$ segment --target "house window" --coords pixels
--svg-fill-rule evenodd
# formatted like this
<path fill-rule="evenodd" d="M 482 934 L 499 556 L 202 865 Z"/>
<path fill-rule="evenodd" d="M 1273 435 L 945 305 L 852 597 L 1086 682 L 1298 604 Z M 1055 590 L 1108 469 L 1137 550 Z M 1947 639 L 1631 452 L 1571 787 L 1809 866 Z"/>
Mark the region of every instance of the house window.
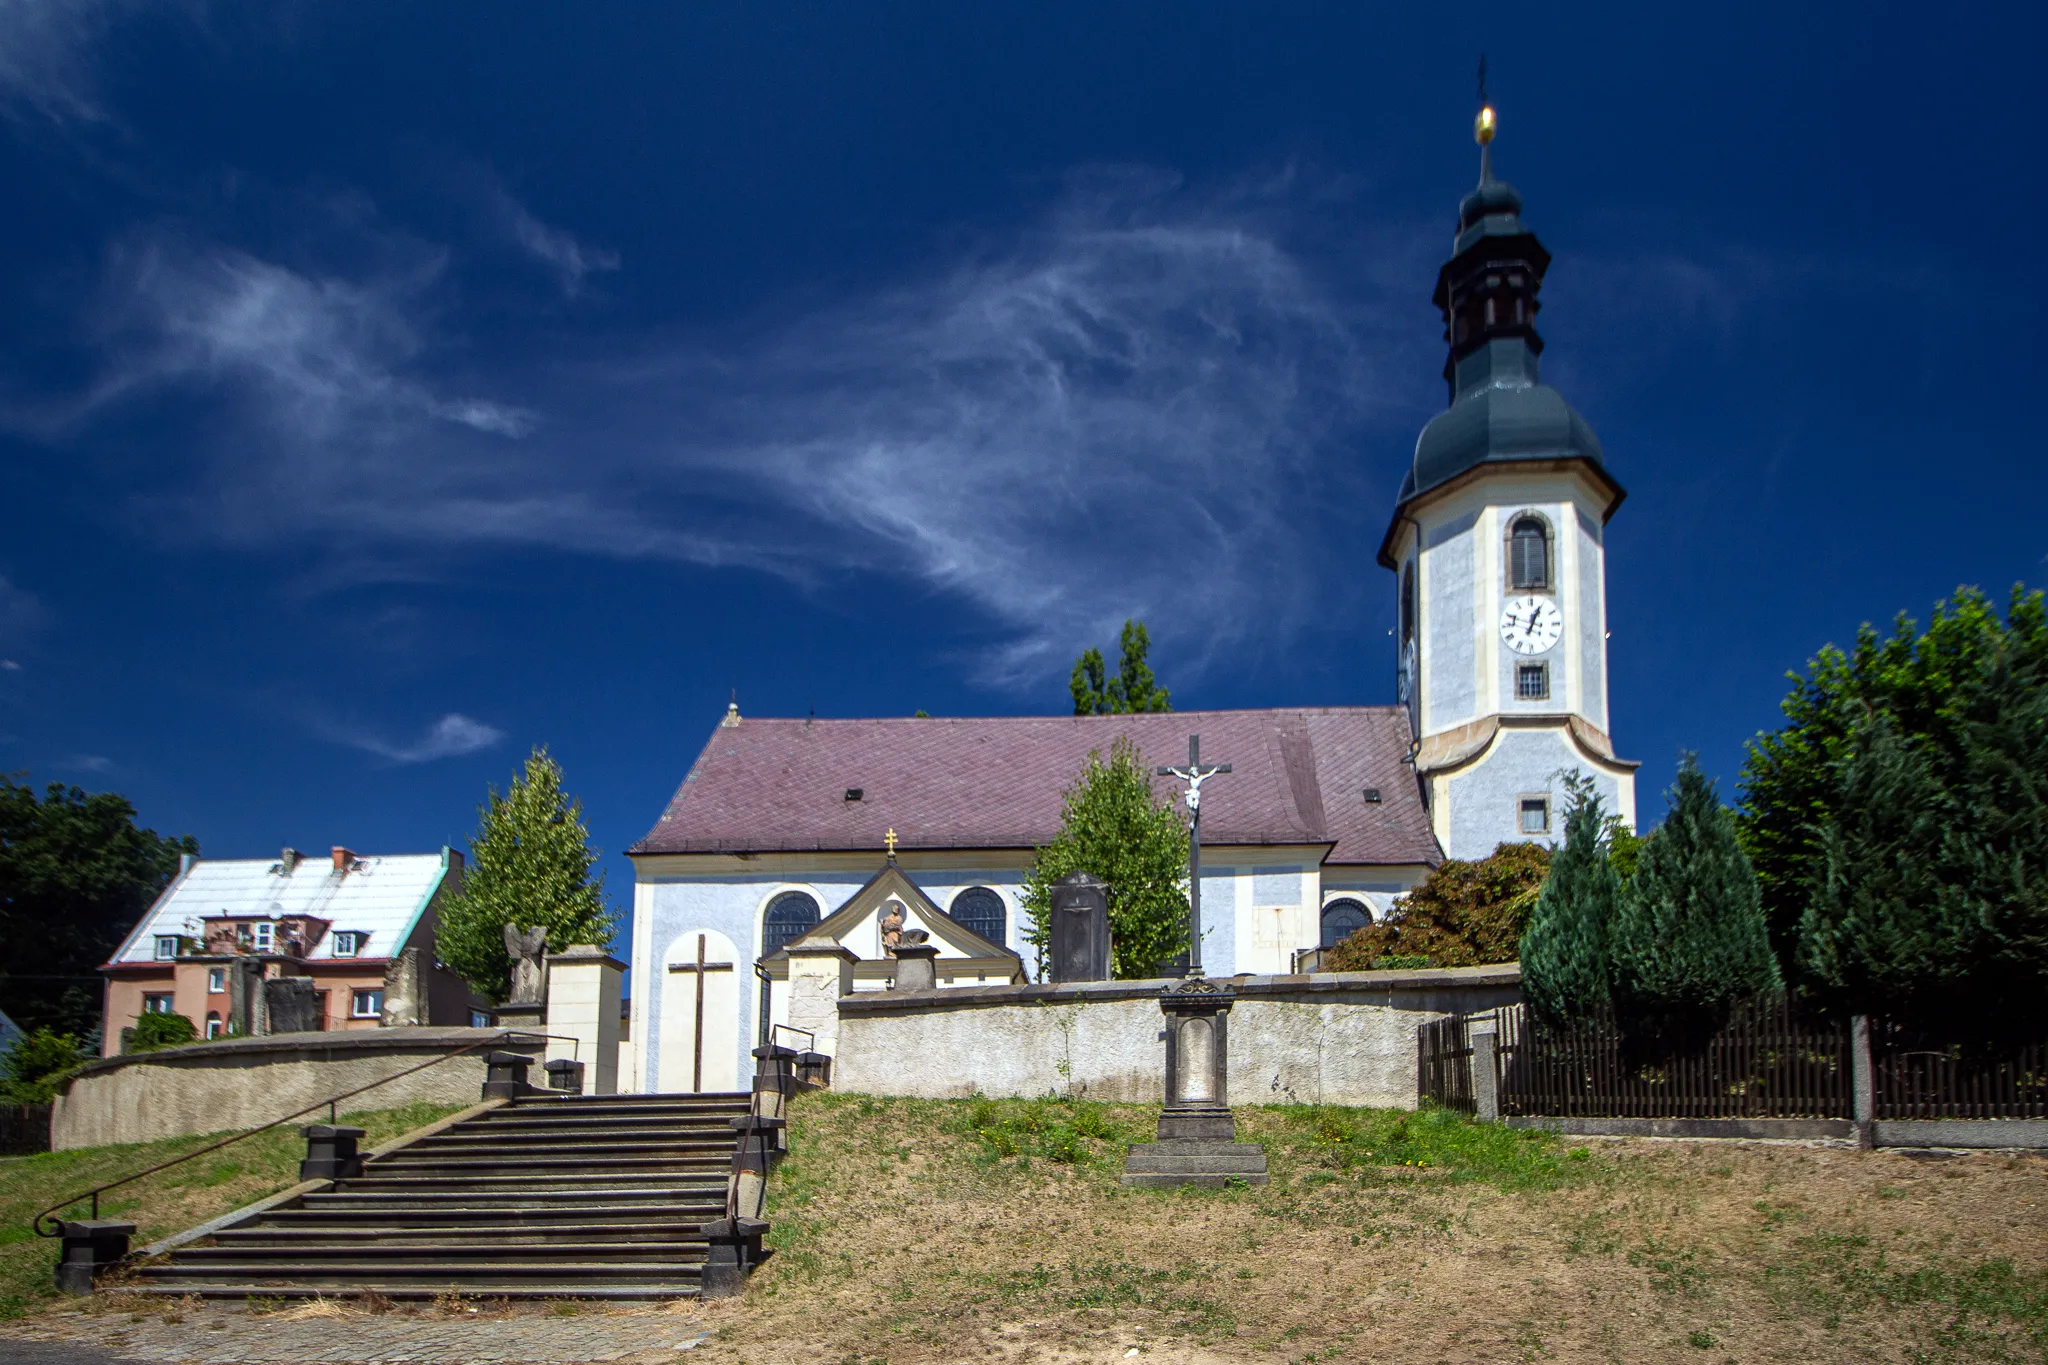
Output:
<path fill-rule="evenodd" d="M 384 992 L 380 989 L 357 989 L 352 993 L 351 1017 L 357 1019 L 377 1018 L 381 1016 Z"/>
<path fill-rule="evenodd" d="M 221 967 L 208 968 L 207 979 L 207 989 L 209 993 L 225 993 L 225 987 L 226 969 Z"/>
<path fill-rule="evenodd" d="M 274 946 L 276 925 L 268 921 L 259 921 L 254 926 L 254 944 L 258 952 L 270 952 Z"/>
<path fill-rule="evenodd" d="M 470 1014 L 470 1026 L 474 1028 L 487 1028 L 491 1026 L 491 1017 L 488 1012 L 471 1009 Z"/>
<path fill-rule="evenodd" d="M 1006 907 L 1001 895 L 988 887 L 973 887 L 962 892 L 953 900 L 949 915 L 954 921 L 970 931 L 998 945 L 1004 943 Z"/>
<path fill-rule="evenodd" d="M 1519 831 L 1526 835 L 1546 834 L 1550 832 L 1550 800 L 1548 796 L 1522 797 L 1519 803 Z"/>
<path fill-rule="evenodd" d="M 159 935 L 155 937 L 154 948 L 155 959 L 161 961 L 174 959 L 177 955 L 179 939 L 174 935 Z"/>
<path fill-rule="evenodd" d="M 1355 932 L 1371 923 L 1370 911 L 1363 902 L 1354 898 L 1347 897 L 1333 900 L 1323 907 L 1321 915 L 1321 933 L 1320 946 L 1326 949 L 1334 947 Z"/>
<path fill-rule="evenodd" d="M 360 951 L 366 934 L 356 931 L 340 931 L 333 934 L 332 947 L 333 956 L 340 958 L 356 957 Z"/>
<path fill-rule="evenodd" d="M 205 1038 L 210 1040 L 222 1036 L 225 1028 L 218 1012 L 210 1011 L 205 1015 Z"/>
<path fill-rule="evenodd" d="M 1511 588 L 1546 590 L 1551 586 L 1550 576 L 1548 527 L 1539 517 L 1524 516 L 1515 520 L 1511 527 L 1509 549 Z"/>
<path fill-rule="evenodd" d="M 777 896 L 767 908 L 763 932 L 763 957 L 771 954 L 802 937 L 820 922 L 819 904 L 810 896 L 802 892 L 790 891 Z"/>
<path fill-rule="evenodd" d="M 150 993 L 143 996 L 142 1013 L 151 1014 L 169 1014 L 173 1012 L 174 996 L 169 993 Z"/>
<path fill-rule="evenodd" d="M 1549 700 L 1550 693 L 1547 663 L 1517 664 L 1515 694 L 1518 700 Z"/>

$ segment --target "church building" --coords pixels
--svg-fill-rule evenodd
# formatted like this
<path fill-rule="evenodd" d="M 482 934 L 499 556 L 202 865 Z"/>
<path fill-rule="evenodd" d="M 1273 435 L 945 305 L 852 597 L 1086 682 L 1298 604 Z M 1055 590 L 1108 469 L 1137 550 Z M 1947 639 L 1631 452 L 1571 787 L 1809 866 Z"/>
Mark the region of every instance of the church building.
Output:
<path fill-rule="evenodd" d="M 1397 704 L 1122 716 L 835 720 L 749 718 L 730 708 L 653 829 L 636 846 L 630 1031 L 641 1089 L 735 1090 L 764 1031 L 786 1018 L 789 944 L 827 937 L 851 953 L 854 990 L 887 989 L 895 968 L 883 935 L 922 928 L 937 947 L 940 988 L 1038 979 L 1019 896 L 1035 851 L 1057 835 L 1063 795 L 1091 753 L 1128 735 L 1150 764 L 1179 763 L 1198 733 L 1205 761 L 1233 765 L 1203 788 L 1203 965 L 1210 976 L 1292 973 L 1313 965 L 1313 951 L 1384 915 L 1441 860 L 1481 858 L 1503 841 L 1560 839 L 1564 779 L 1579 774 L 1632 826 L 1635 763 L 1617 757 L 1609 737 L 1604 526 L 1624 498 L 1586 421 L 1538 375 L 1537 309 L 1549 254 L 1522 222 L 1520 195 L 1491 173 L 1492 112 L 1480 113 L 1481 181 L 1460 204 L 1451 258 L 1440 270 L 1434 299 L 1446 322 L 1448 407 L 1422 431 L 1378 555 L 1395 577 Z"/>

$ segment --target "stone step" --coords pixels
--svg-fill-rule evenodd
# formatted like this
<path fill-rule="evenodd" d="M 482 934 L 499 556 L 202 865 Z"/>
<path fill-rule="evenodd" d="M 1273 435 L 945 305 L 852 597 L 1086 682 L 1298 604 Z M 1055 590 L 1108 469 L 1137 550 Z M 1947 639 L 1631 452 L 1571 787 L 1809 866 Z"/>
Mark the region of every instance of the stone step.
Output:
<path fill-rule="evenodd" d="M 596 1178 L 602 1174 L 642 1171 L 688 1171 L 729 1170 L 732 1163 L 731 1149 L 656 1155 L 628 1156 L 601 1155 L 579 1151 L 570 1159 L 559 1151 L 550 1155 L 500 1154 L 467 1155 L 451 1154 L 398 1155 L 366 1165 L 364 1175 L 343 1182 L 352 1187 L 366 1182 L 436 1175 L 445 1178 L 459 1172 L 465 1180 L 469 1173 L 532 1171 L 550 1176 L 559 1174 L 567 1178 Z"/>
<path fill-rule="evenodd" d="M 421 1226 L 386 1222 L 360 1225 L 304 1224 L 225 1229 L 212 1235 L 220 1246 L 304 1246 L 415 1242 L 443 1243 L 502 1242 L 508 1245 L 529 1244 L 561 1245 L 616 1241 L 621 1242 L 695 1240 L 701 1242 L 706 1218 L 685 1221 L 671 1220 L 636 1223 L 575 1221 L 552 1226 L 535 1226 L 499 1221 Z"/>
<path fill-rule="evenodd" d="M 521 1267 L 537 1264 L 548 1268 L 577 1263 L 628 1267 L 692 1264 L 704 1259 L 705 1243 L 701 1238 L 694 1241 L 642 1242 L 517 1243 L 444 1241 L 395 1245 L 372 1243 L 237 1244 L 229 1246 L 179 1248 L 173 1255 L 172 1266 L 201 1266 L 224 1264 L 267 1267 L 266 1273 L 275 1274 L 280 1264 L 314 1274 L 322 1267 L 354 1269 L 394 1262 L 430 1263 L 452 1268 L 480 1263 Z"/>
<path fill-rule="evenodd" d="M 390 1260 L 357 1264 L 324 1260 L 293 1265 L 288 1279 L 279 1273 L 282 1267 L 265 1261 L 245 1259 L 238 1261 L 210 1261 L 202 1265 L 167 1264 L 142 1268 L 135 1273 L 157 1283 L 247 1278 L 254 1283 L 351 1285 L 382 1278 L 409 1279 L 470 1292 L 484 1292 L 494 1285 L 592 1280 L 607 1284 L 681 1283 L 695 1280 L 699 1269 L 695 1263 L 623 1264 L 611 1261 L 564 1262 L 553 1258 L 526 1262 L 498 1260 L 462 1263 L 460 1275 L 451 1275 L 446 1263 L 435 1260 Z"/>
<path fill-rule="evenodd" d="M 480 1141 L 466 1134 L 460 1141 L 438 1142 L 429 1139 L 367 1164 L 365 1169 L 371 1171 L 422 1161 L 439 1162 L 452 1159 L 487 1157 L 500 1160 L 529 1160 L 562 1163 L 565 1149 L 560 1139 L 520 1138 L 516 1140 Z M 729 1161 L 735 1144 L 729 1131 L 723 1138 L 672 1137 L 659 1139 L 643 1136 L 605 1140 L 578 1139 L 573 1145 L 579 1165 L 586 1157 L 610 1159 L 674 1156 L 696 1158 L 719 1155 Z"/>
<path fill-rule="evenodd" d="M 444 1188 L 391 1191 L 337 1191 L 307 1194 L 300 1202 L 308 1210 L 343 1209 L 523 1208 L 538 1211 L 632 1203 L 644 1207 L 703 1203 L 709 1199 L 724 1201 L 727 1181 L 720 1179 L 687 1184 L 613 1186 L 609 1184 L 577 1189 L 536 1190 L 526 1181 L 523 1189 L 480 1190 L 458 1181 Z"/>
<path fill-rule="evenodd" d="M 714 1110 L 693 1110 L 682 1113 L 616 1113 L 552 1114 L 544 1110 L 514 1109 L 492 1111 L 456 1126 L 462 1131 L 498 1132 L 525 1131 L 552 1134 L 581 1134 L 587 1132 L 659 1130 L 679 1126 L 712 1128 L 725 1125 L 728 1119 L 751 1112 L 745 1104 Z"/>
<path fill-rule="evenodd" d="M 1202 1188 L 1228 1188 L 1238 1185 L 1256 1186 L 1270 1183 L 1267 1171 L 1245 1173 L 1127 1172 L 1120 1177 L 1121 1188 L 1140 1189 L 1144 1188 L 1169 1189 L 1191 1186 Z"/>
<path fill-rule="evenodd" d="M 650 1202 L 642 1204 L 575 1203 L 546 1207 L 515 1205 L 480 1207 L 470 1204 L 423 1208 L 409 1201 L 388 1206 L 350 1206 L 276 1209 L 264 1215 L 258 1227 L 291 1228 L 307 1225 L 340 1228 L 359 1226 L 458 1227 L 489 1225 L 541 1229 L 582 1224 L 622 1227 L 711 1220 L 724 1216 L 723 1191 L 716 1197 L 687 1202 Z M 230 1229 L 222 1233 L 239 1233 L 246 1229 Z"/>

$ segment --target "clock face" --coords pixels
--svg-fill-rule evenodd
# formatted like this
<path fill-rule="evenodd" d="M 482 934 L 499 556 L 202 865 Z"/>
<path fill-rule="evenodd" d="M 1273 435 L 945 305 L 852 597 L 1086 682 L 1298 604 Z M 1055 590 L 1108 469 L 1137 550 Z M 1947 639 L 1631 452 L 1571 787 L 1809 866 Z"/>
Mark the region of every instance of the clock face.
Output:
<path fill-rule="evenodd" d="M 1403 703 L 1408 702 L 1413 694 L 1416 665 L 1416 649 L 1414 641 L 1410 641 L 1402 647 L 1397 676 L 1398 700 Z"/>
<path fill-rule="evenodd" d="M 1504 605 L 1500 622 L 1501 637 L 1509 648 L 1518 654 L 1531 655 L 1541 653 L 1553 647 L 1561 637 L 1563 629 L 1562 615 L 1555 603 L 1546 597 L 1524 596 L 1508 600 Z"/>

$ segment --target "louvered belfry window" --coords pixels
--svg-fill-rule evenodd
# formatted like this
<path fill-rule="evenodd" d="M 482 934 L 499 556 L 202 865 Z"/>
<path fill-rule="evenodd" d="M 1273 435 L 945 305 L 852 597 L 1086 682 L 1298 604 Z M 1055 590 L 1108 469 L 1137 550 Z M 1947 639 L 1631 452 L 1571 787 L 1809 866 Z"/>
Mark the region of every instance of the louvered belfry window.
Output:
<path fill-rule="evenodd" d="M 1546 589 L 1550 587 L 1548 540 L 1545 525 L 1535 517 L 1523 517 L 1513 524 L 1510 537 L 1511 584 L 1514 589 Z"/>

